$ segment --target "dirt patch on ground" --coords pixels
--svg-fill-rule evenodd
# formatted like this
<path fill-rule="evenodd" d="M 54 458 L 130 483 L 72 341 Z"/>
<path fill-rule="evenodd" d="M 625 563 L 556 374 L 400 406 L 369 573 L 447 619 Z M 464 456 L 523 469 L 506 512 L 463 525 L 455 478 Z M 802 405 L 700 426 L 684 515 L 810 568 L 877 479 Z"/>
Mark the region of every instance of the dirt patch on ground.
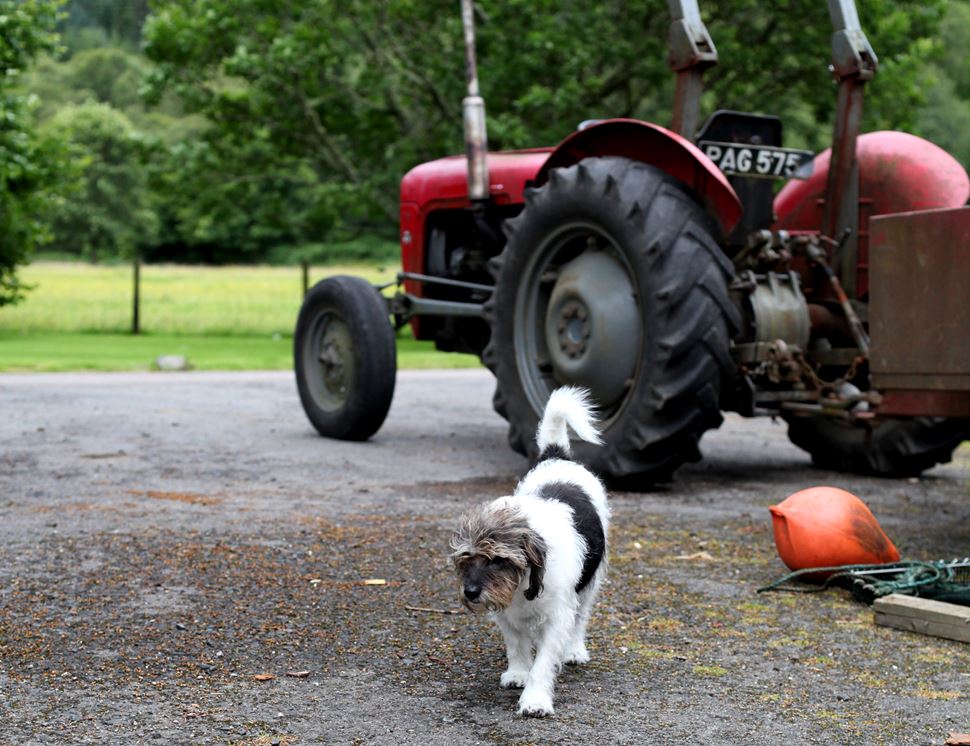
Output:
<path fill-rule="evenodd" d="M 166 500 L 179 502 L 192 505 L 202 505 L 206 506 L 217 505 L 223 502 L 223 498 L 213 496 L 182 492 L 167 492 L 155 490 L 128 490 L 127 493 L 132 495 L 143 496 L 157 500 Z"/>

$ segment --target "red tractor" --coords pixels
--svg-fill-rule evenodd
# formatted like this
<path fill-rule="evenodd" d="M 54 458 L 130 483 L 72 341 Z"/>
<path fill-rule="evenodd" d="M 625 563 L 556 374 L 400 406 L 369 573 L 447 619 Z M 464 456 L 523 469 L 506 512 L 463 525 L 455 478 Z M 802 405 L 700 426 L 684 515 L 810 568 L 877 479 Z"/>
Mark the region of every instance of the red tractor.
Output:
<path fill-rule="evenodd" d="M 698 130 L 702 72 L 718 59 L 696 3 L 671 0 L 670 65 L 677 75 L 671 128 L 628 118 L 586 122 L 554 148 L 487 153 L 483 102 L 478 93 L 471 6 L 463 3 L 469 88 L 464 105 L 467 153 L 416 166 L 402 180 L 400 226 L 403 267 L 396 296 L 386 299 L 364 281 L 343 276 L 324 280 L 309 291 L 299 316 L 294 343 L 298 388 L 306 414 L 323 436 L 364 440 L 379 429 L 390 405 L 395 379 L 394 325 L 410 324 L 416 339 L 434 340 L 438 349 L 476 353 L 496 376 L 495 410 L 509 421 L 509 444 L 533 458 L 536 423 L 550 392 L 564 383 L 587 387 L 598 404 L 606 446 L 578 446 L 579 456 L 606 478 L 664 479 L 684 461 L 697 460 L 700 436 L 722 422 L 722 411 L 782 417 L 792 440 L 822 467 L 886 475 L 912 475 L 946 460 L 970 431 L 970 306 L 966 286 L 970 261 L 970 182 L 959 162 L 926 140 L 900 132 L 858 133 L 865 84 L 874 77 L 878 61 L 860 26 L 853 0 L 831 0 L 833 74 L 839 84 L 833 148 L 819 155 L 782 147 L 782 122 L 776 117 L 718 110 Z M 771 179 L 787 180 L 776 196 Z"/>

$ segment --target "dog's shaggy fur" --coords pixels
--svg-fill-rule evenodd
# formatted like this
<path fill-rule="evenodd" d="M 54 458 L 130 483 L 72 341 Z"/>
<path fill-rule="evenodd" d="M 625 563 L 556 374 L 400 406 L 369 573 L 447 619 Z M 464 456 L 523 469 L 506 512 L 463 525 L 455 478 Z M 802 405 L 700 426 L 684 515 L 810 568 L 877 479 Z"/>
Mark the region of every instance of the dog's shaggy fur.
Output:
<path fill-rule="evenodd" d="M 609 512 L 604 485 L 586 468 L 570 459 L 569 427 L 584 441 L 600 443 L 587 393 L 569 386 L 555 391 L 550 398 L 538 430 L 539 462 L 521 481 L 512 496 L 502 497 L 464 514 L 451 544 L 463 606 L 474 612 L 489 612 L 502 632 L 507 647 L 508 667 L 499 680 L 504 688 L 523 687 L 518 709 L 519 714 L 542 717 L 553 713 L 553 693 L 557 672 L 563 663 L 586 663 L 589 659 L 585 641 L 586 626 L 605 575 Z"/>

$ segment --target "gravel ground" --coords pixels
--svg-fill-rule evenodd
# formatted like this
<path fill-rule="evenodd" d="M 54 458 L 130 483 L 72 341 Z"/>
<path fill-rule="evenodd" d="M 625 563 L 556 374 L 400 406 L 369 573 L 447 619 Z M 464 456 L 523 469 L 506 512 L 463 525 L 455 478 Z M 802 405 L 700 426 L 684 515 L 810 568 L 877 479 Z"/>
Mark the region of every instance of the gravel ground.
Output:
<path fill-rule="evenodd" d="M 784 571 L 774 549 L 767 507 L 806 485 L 835 484 L 864 497 L 905 557 L 931 559 L 970 553 L 970 452 L 964 447 L 953 464 L 930 471 L 921 480 L 885 481 L 813 470 L 804 454 L 788 443 L 783 424 L 730 417 L 701 443 L 706 460 L 679 470 L 673 483 L 641 493 L 614 493 L 610 579 L 590 628 L 591 664 L 562 672 L 554 717 L 539 721 L 515 717 L 516 694 L 497 687 L 505 658 L 499 635 L 487 621 L 460 611 L 447 555 L 447 538 L 463 508 L 510 490 L 527 465 L 506 447 L 504 423 L 491 411 L 492 378 L 482 371 L 402 372 L 389 420 L 372 443 L 354 444 L 320 439 L 310 428 L 286 373 L 0 375 L 0 741 L 5 743 L 458 744 L 553 743 L 942 744 L 948 731 L 970 731 L 970 646 L 873 626 L 871 610 L 839 590 L 811 596 L 754 593 Z"/>

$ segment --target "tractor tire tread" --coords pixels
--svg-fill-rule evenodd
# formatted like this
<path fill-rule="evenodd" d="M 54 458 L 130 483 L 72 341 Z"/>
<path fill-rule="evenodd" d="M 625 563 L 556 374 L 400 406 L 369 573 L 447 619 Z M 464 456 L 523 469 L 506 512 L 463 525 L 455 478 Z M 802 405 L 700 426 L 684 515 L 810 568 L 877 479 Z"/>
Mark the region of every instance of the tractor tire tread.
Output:
<path fill-rule="evenodd" d="M 357 441 L 369 439 L 382 425 L 390 408 L 396 381 L 396 341 L 384 301 L 376 289 L 360 278 L 349 276 L 335 276 L 319 282 L 308 291 L 300 310 L 294 334 L 293 348 L 297 388 L 302 405 L 309 420 L 322 436 Z M 308 337 L 316 320 L 322 313 L 334 313 L 347 325 L 353 344 L 354 379 L 345 403 L 336 410 L 326 408 L 316 401 L 308 377 L 317 371 L 304 359 Z"/>
<path fill-rule="evenodd" d="M 930 418 L 885 419 L 871 426 L 855 425 L 819 417 L 800 417 L 792 416 L 787 418 L 789 439 L 798 447 L 808 452 L 817 467 L 838 471 L 889 477 L 913 477 L 938 464 L 950 462 L 953 452 L 965 439 L 970 438 L 970 420 Z"/>
<path fill-rule="evenodd" d="M 562 216 L 589 213 L 588 203 L 613 204 L 620 218 L 627 216 L 622 231 L 641 300 L 657 329 L 650 332 L 651 365 L 644 364 L 634 395 L 607 435 L 609 448 L 593 448 L 577 443 L 578 456 L 606 477 L 620 479 L 636 475 L 643 480 L 666 479 L 681 462 L 697 458 L 697 445 L 703 432 L 722 423 L 718 399 L 724 378 L 734 372 L 728 348 L 741 320 L 726 290 L 734 271 L 712 236 L 717 236 L 713 221 L 675 180 L 652 166 L 618 157 L 588 158 L 570 167 L 553 170 L 547 183 L 528 195 L 523 213 L 506 223 L 505 234 L 510 239 L 502 255 L 488 264 L 496 279 L 496 290 L 484 310 L 493 334 L 481 357 L 497 378 L 493 408 L 509 422 L 509 442 L 517 451 L 535 457 L 533 435 L 537 419 L 522 390 L 511 340 L 514 321 L 509 317 L 528 248 Z"/>

